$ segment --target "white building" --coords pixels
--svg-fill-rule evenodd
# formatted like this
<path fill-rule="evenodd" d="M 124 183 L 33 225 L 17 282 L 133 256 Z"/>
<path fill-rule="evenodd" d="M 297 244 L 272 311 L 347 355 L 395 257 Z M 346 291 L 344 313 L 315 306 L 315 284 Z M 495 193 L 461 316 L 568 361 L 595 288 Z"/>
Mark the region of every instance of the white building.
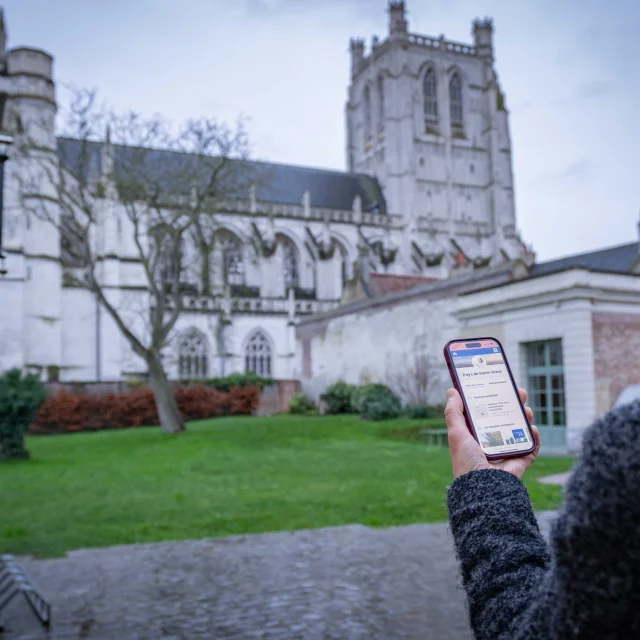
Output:
<path fill-rule="evenodd" d="M 268 167 L 274 178 L 269 185 L 250 189 L 216 217 L 226 252 L 211 259 L 225 262 L 208 288 L 196 279 L 185 283 L 185 307 L 166 351 L 169 376 L 216 376 L 249 369 L 284 380 L 297 376 L 295 326 L 305 316 L 331 311 L 357 294 L 362 278 L 354 278 L 356 262 L 360 273 L 384 283 L 386 274 L 395 289 L 415 282 L 404 275 L 445 278 L 463 268 L 494 269 L 518 259 L 529 265 L 532 257 L 516 234 L 508 116 L 494 67 L 491 22 L 474 22 L 474 42 L 468 45 L 408 33 L 404 3 L 390 3 L 390 31 L 385 42 L 376 42 L 367 56 L 362 41 L 351 42 L 352 78 L 346 109 L 348 173 L 274 164 Z M 65 257 L 64 242 L 52 227 L 32 217 L 20 205 L 17 173 L 29 169 L 13 158 L 6 164 L 4 245 L 8 274 L 0 280 L 0 370 L 15 366 L 42 372 L 44 379 L 66 381 L 117 381 L 147 373 L 109 316 L 88 291 L 70 286 L 66 275 L 73 266 Z M 78 140 L 56 139 L 54 125 L 57 107 L 52 55 L 35 48 L 7 49 L 4 19 L 0 25 L 0 94 L 4 95 L 3 130 L 18 138 L 36 122 L 43 128 L 39 144 L 66 168 L 77 153 Z M 102 223 L 98 233 L 103 252 L 102 280 L 113 303 L 125 313 L 132 302 L 144 304 L 145 288 L 133 241 L 115 201 L 109 199 L 107 188 L 102 197 Z M 91 167 L 97 181 L 107 180 L 109 168 L 123 148 L 106 143 L 93 146 Z M 36 194 L 53 216 L 58 215 L 54 193 Z M 130 323 L 134 331 L 142 331 L 131 308 Z"/>
<path fill-rule="evenodd" d="M 502 342 L 517 382 L 529 390 L 529 402 L 548 449 L 577 448 L 583 428 L 610 409 L 624 388 L 640 383 L 640 241 L 530 266 L 519 260 L 493 268 L 469 271 L 443 280 L 423 283 L 406 290 L 375 297 L 363 295 L 362 299 L 315 317 L 301 319 L 297 329 L 299 369 L 303 391 L 317 399 L 331 383 L 340 379 L 350 383 L 384 382 L 404 393 L 427 375 L 429 379 L 428 397 L 432 403 L 443 403 L 445 389 L 451 384 L 441 350 L 450 339 L 494 337 Z"/>

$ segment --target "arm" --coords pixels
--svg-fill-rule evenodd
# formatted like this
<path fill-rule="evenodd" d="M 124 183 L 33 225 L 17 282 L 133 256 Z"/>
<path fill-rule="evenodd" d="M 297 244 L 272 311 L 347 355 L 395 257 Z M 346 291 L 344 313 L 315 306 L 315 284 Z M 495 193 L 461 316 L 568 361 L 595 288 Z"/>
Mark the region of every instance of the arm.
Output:
<path fill-rule="evenodd" d="M 613 411 L 592 426 L 585 435 L 581 456 L 567 485 L 565 504 L 552 530 L 550 557 L 540 536 L 527 493 L 519 478 L 535 458 L 504 461 L 501 471 L 481 459 L 482 451 L 466 428 L 462 414 L 453 395 L 446 408 L 450 447 L 456 479 L 449 491 L 448 502 L 456 550 L 462 566 L 462 577 L 469 601 L 471 623 L 477 639 L 510 640 L 640 638 L 640 502 L 638 495 L 640 484 L 640 401 Z"/>
<path fill-rule="evenodd" d="M 522 626 L 522 619 L 540 586 L 547 571 L 549 559 L 545 542 L 540 533 L 526 489 L 519 478 L 511 473 L 498 469 L 480 469 L 462 475 L 455 480 L 448 493 L 448 508 L 456 552 L 461 565 L 462 581 L 468 597 L 471 626 L 477 639 L 517 638 L 519 631 L 527 632 Z M 522 637 L 553 637 L 526 635 Z"/>
<path fill-rule="evenodd" d="M 468 430 L 464 418 L 462 401 L 457 391 L 450 389 L 445 411 L 453 469 L 456 478 L 448 493 L 448 508 L 455 549 L 461 565 L 462 581 L 468 597 L 470 622 L 476 638 L 489 640 L 525 638 L 549 638 L 554 637 L 536 623 L 524 622 L 547 574 L 549 559 L 547 548 L 539 530 L 527 491 L 520 479 L 526 470 L 536 459 L 540 445 L 538 429 L 531 427 L 538 446 L 533 454 L 489 464 L 483 451 Z M 528 394 L 520 389 L 521 398 L 524 403 Z M 527 407 L 527 416 L 530 423 L 533 413 Z"/>

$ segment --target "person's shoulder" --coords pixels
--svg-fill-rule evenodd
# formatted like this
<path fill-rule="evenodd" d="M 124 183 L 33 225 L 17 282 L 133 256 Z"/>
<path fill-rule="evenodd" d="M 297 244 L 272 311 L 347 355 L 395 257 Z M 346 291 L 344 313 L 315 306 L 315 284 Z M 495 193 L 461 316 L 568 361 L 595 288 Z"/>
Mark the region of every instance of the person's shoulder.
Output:
<path fill-rule="evenodd" d="M 567 508 L 579 519 L 578 512 L 585 511 L 589 513 L 600 512 L 600 516 L 610 516 L 610 512 L 616 505 L 621 506 L 629 516 L 640 518 L 640 503 L 637 499 L 637 489 L 640 484 L 640 400 L 612 410 L 586 430 L 580 456 L 567 486 Z"/>
<path fill-rule="evenodd" d="M 583 443 L 582 458 L 600 466 L 606 461 L 620 465 L 628 463 L 639 464 L 638 452 L 640 452 L 640 400 L 616 408 L 594 423 L 586 432 Z"/>

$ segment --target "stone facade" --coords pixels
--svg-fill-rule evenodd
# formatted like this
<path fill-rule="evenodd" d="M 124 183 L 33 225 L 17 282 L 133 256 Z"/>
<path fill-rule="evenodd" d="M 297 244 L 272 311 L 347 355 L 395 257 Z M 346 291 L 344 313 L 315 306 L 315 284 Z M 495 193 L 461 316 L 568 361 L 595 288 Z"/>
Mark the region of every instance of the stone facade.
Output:
<path fill-rule="evenodd" d="M 300 358 L 298 366 L 303 390 L 315 399 L 333 382 L 340 379 L 355 384 L 372 381 L 387 383 L 401 393 L 407 389 L 407 378 L 415 377 L 416 356 L 423 356 L 431 380 L 429 401 L 441 404 L 450 381 L 442 353 L 445 343 L 459 338 L 494 337 L 502 342 L 518 385 L 529 386 L 526 358 L 527 343 L 561 339 L 563 360 L 567 437 L 570 450 L 578 447 L 583 430 L 597 417 L 610 409 L 623 387 L 640 382 L 640 370 L 632 354 L 638 353 L 640 320 L 640 277 L 630 274 L 597 273 L 584 269 L 559 270 L 541 277 L 532 277 L 520 266 L 515 265 L 416 286 L 410 290 L 356 303 L 319 317 L 302 320 L 297 330 Z"/>
<path fill-rule="evenodd" d="M 356 276 L 355 263 L 360 259 L 360 272 L 433 278 L 447 277 L 463 268 L 496 266 L 527 252 L 516 234 L 508 119 L 494 70 L 490 22 L 475 23 L 472 46 L 408 34 L 403 3 L 392 3 L 389 36 L 367 56 L 359 43 L 352 43 L 353 73 L 347 108 L 349 173 L 264 164 L 275 176 L 276 187 L 269 192 L 252 187 L 215 217 L 221 233 L 238 247 L 236 280 L 221 276 L 221 254 L 212 254 L 213 284 L 207 291 L 191 273 L 184 299 L 184 309 L 163 356 L 170 377 L 181 377 L 180 363 L 193 356 L 206 363 L 196 375 L 222 375 L 251 368 L 280 379 L 292 379 L 296 373 L 295 326 L 303 317 L 336 309 L 345 295 L 345 285 Z M 6 164 L 4 244 L 8 273 L 0 282 L 3 311 L 0 321 L 0 370 L 15 366 L 39 372 L 49 381 L 112 381 L 145 376 L 145 368 L 105 310 L 88 291 L 70 286 L 60 237 L 54 227 L 30 216 L 20 202 L 18 180 L 36 169 L 14 155 Z M 35 48 L 4 49 L 5 25 L 2 19 L 0 92 L 6 95 L 2 127 L 17 139 L 36 130 L 42 153 L 53 155 L 64 168 L 78 141 L 55 138 L 54 120 L 57 108 L 52 56 Z M 111 304 L 121 310 L 133 332 L 144 336 L 142 317 L 149 305 L 142 269 L 125 215 L 109 191 L 108 174 L 120 150 L 108 140 L 96 145 L 91 167 L 104 190 L 99 204 L 101 223 L 96 232 L 96 244 L 101 247 L 101 278 Z M 428 97 L 438 115 L 425 124 L 424 77 L 429 69 L 435 74 L 436 95 Z M 32 193 L 32 198 L 55 219 L 61 214 L 53 189 Z M 363 92 L 368 92 L 368 114 L 364 111 Z"/>

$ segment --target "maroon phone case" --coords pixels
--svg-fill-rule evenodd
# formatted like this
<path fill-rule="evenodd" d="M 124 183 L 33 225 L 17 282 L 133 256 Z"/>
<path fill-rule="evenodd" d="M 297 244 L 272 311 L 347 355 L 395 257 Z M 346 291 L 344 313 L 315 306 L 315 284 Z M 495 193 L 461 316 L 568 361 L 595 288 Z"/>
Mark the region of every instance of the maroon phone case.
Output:
<path fill-rule="evenodd" d="M 527 418 L 524 407 L 520 399 L 520 396 L 505 352 L 500 341 L 492 337 L 482 337 L 484 338 L 458 339 L 448 341 L 444 348 L 444 355 L 452 382 L 462 399 L 464 407 L 464 415 L 466 423 L 468 429 L 475 439 L 480 442 L 470 417 L 470 412 L 467 405 L 466 399 L 462 391 L 452 360 L 449 347 L 453 343 L 457 343 L 478 342 L 484 340 L 491 340 L 496 342 L 500 347 L 509 377 L 516 392 L 516 395 L 525 423 L 528 427 L 532 442 L 532 446 L 527 450 L 509 453 L 493 454 L 484 453 L 488 460 L 492 461 L 526 456 L 533 452 L 536 447 L 535 439 L 531 430 L 531 426 Z"/>

